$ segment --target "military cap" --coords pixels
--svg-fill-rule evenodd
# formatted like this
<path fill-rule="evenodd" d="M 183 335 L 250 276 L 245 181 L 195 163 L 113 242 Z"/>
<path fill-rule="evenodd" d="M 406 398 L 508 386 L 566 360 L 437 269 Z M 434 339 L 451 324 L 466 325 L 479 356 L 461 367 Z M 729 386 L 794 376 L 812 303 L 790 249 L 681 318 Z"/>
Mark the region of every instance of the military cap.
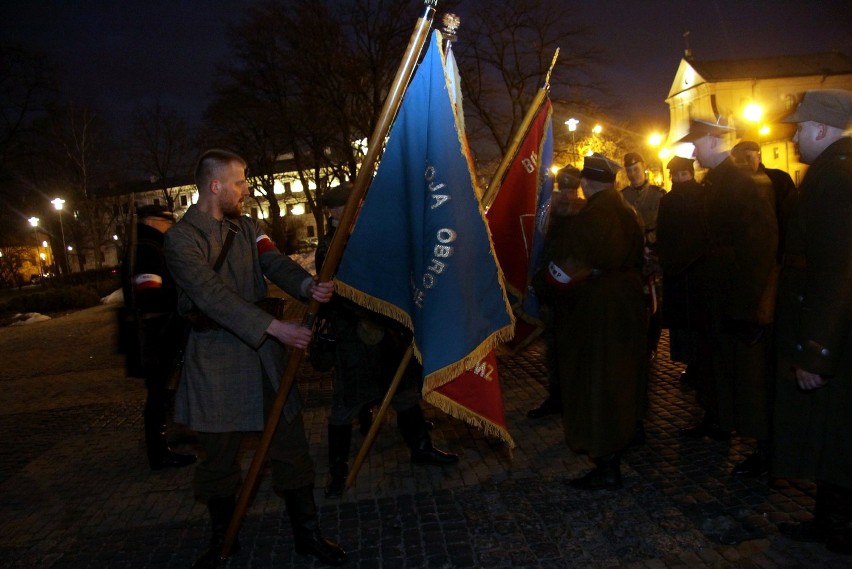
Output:
<path fill-rule="evenodd" d="M 143 219 L 153 217 L 174 221 L 174 213 L 164 205 L 151 204 L 138 207 L 136 211 L 138 219 Z"/>
<path fill-rule="evenodd" d="M 687 171 L 694 172 L 694 158 L 687 158 L 679 156 L 675 156 L 667 163 L 667 169 L 671 171 Z"/>
<path fill-rule="evenodd" d="M 645 163 L 644 159 L 639 153 L 635 152 L 628 152 L 624 157 L 623 163 L 625 168 L 637 163 Z"/>
<path fill-rule="evenodd" d="M 786 123 L 796 123 L 812 121 L 847 130 L 852 124 L 852 92 L 840 89 L 827 89 L 806 91 L 796 110 L 780 121 Z"/>
<path fill-rule="evenodd" d="M 760 152 L 760 147 L 758 143 L 753 141 L 747 140 L 743 140 L 735 145 L 732 149 L 732 152 L 736 154 L 741 152 L 752 151 Z"/>
<path fill-rule="evenodd" d="M 330 208 L 345 206 L 351 193 L 352 187 L 351 183 L 344 183 L 328 190 L 323 197 L 323 206 Z"/>
<path fill-rule="evenodd" d="M 715 122 L 709 120 L 694 119 L 690 120 L 689 132 L 683 137 L 677 143 L 693 142 L 705 136 L 709 136 L 720 137 L 726 134 L 734 132 L 734 128 Z"/>
<path fill-rule="evenodd" d="M 572 165 L 568 165 L 560 169 L 557 173 L 557 183 L 560 191 L 577 189 L 579 186 L 579 182 L 581 174 L 580 170 Z"/>
<path fill-rule="evenodd" d="M 617 171 L 621 168 L 619 164 L 598 153 L 584 157 L 584 165 L 580 176 L 591 180 L 606 182 L 614 182 Z"/>

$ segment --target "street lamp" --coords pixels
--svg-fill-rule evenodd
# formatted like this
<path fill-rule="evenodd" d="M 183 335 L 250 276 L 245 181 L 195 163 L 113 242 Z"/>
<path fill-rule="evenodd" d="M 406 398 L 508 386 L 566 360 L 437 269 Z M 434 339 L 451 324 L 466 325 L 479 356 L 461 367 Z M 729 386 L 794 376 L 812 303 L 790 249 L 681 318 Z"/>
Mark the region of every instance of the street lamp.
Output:
<path fill-rule="evenodd" d="M 577 157 L 575 136 L 575 132 L 580 121 L 572 117 L 568 119 L 565 123 L 567 125 L 572 137 L 572 155 L 573 157 L 572 162 L 576 167 Z"/>
<path fill-rule="evenodd" d="M 659 176 L 657 179 L 657 184 L 662 184 L 663 178 L 664 169 L 663 158 L 657 150 L 661 145 L 664 137 L 660 134 L 655 132 L 649 136 L 647 142 L 654 150 L 658 154 L 658 158 L 660 158 L 660 171 Z"/>
<path fill-rule="evenodd" d="M 67 249 L 65 241 L 64 230 L 62 219 L 62 213 L 63 207 L 65 200 L 58 197 L 51 201 L 57 211 L 58 211 L 61 231 L 62 240 L 63 262 L 63 274 L 68 271 L 67 253 Z"/>
<path fill-rule="evenodd" d="M 33 228 L 33 234 L 36 244 L 36 257 L 38 260 L 39 254 L 39 246 L 37 233 L 37 229 L 39 222 L 39 218 L 33 216 L 27 220 Z M 43 273 L 41 263 L 37 261 L 39 268 L 39 277 L 43 276 Z"/>

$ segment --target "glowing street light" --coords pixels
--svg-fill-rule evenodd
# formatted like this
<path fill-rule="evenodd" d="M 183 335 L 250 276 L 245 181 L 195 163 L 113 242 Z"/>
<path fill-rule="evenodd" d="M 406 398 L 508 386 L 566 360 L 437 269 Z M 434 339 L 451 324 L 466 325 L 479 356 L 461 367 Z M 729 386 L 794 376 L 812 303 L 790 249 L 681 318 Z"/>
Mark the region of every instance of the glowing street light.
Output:
<path fill-rule="evenodd" d="M 572 117 L 568 119 L 565 123 L 568 127 L 569 132 L 571 133 L 572 139 L 572 148 L 573 164 L 576 165 L 577 159 L 576 144 L 575 137 L 575 133 L 578 125 L 580 121 Z"/>
<path fill-rule="evenodd" d="M 68 271 L 67 253 L 68 249 L 65 242 L 64 229 L 62 218 L 62 212 L 65 200 L 58 197 L 51 201 L 55 208 L 58 212 L 59 216 L 62 240 L 63 250 L 63 262 L 64 260 L 63 272 Z"/>
<path fill-rule="evenodd" d="M 593 127 L 592 132 L 597 135 L 601 133 L 602 131 L 602 126 L 599 124 L 597 124 Z"/>
<path fill-rule="evenodd" d="M 743 115 L 745 119 L 751 122 L 759 122 L 763 114 L 763 109 L 759 104 L 753 103 L 749 103 L 743 110 Z"/>
<path fill-rule="evenodd" d="M 36 253 L 39 253 L 38 247 L 39 247 L 38 239 L 36 230 L 40 221 L 38 217 L 33 216 L 27 220 L 33 228 L 33 235 L 35 239 L 36 243 Z M 39 267 L 39 277 L 43 276 L 42 263 L 38 263 Z"/>
<path fill-rule="evenodd" d="M 648 138 L 648 144 L 655 148 L 659 146 L 662 142 L 662 136 L 658 133 L 652 133 Z"/>

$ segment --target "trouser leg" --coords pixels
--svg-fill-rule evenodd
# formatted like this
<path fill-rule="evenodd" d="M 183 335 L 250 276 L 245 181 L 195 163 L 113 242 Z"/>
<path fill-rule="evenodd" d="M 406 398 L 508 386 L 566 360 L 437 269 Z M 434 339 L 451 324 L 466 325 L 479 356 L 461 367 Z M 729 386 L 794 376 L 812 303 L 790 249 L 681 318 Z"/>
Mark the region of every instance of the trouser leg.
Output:
<path fill-rule="evenodd" d="M 336 425 L 329 423 L 328 428 L 329 470 L 329 482 L 326 488 L 326 496 L 340 496 L 345 489 L 345 481 L 348 474 L 348 462 L 350 450 L 352 433 L 352 424 Z"/>
<path fill-rule="evenodd" d="M 285 490 L 283 494 L 287 510 L 292 526 L 296 552 L 301 555 L 310 555 L 317 558 L 320 562 L 330 565 L 336 566 L 344 564 L 347 560 L 347 556 L 345 552 L 339 545 L 323 536 L 319 528 L 316 505 L 313 494 L 313 484 L 302 487 Z"/>
<path fill-rule="evenodd" d="M 404 440 L 411 450 L 411 463 L 442 466 L 457 463 L 459 459 L 457 455 L 442 451 L 433 447 L 432 443 L 421 408 L 419 403 L 401 411 L 397 411 L 397 423 Z"/>
<path fill-rule="evenodd" d="M 238 453 L 242 438 L 242 433 L 235 432 L 227 433 L 210 433 L 198 432 L 198 440 L 204 450 L 205 458 L 197 465 L 193 482 L 197 498 L 206 502 L 211 520 L 211 540 L 209 549 L 194 563 L 193 568 L 212 568 L 219 564 L 221 550 L 225 535 L 234 513 L 237 493 L 241 480 L 241 474 L 237 459 Z M 231 554 L 238 552 L 241 547 L 237 538 L 231 548 Z"/>

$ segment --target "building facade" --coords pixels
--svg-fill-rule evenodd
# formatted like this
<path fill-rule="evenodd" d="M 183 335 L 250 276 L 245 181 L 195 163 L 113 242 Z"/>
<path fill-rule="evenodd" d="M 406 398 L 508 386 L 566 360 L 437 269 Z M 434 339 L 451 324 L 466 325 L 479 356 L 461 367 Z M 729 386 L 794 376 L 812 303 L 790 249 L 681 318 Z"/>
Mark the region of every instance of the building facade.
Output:
<path fill-rule="evenodd" d="M 675 142 L 688 132 L 690 118 L 718 118 L 737 129 L 737 138 L 753 140 L 760 144 L 763 163 L 769 168 L 777 168 L 787 171 L 798 185 L 807 167 L 799 161 L 795 146 L 791 140 L 795 131 L 793 126 L 776 122 L 779 118 L 793 110 L 802 92 L 812 89 L 852 89 L 852 59 L 841 53 L 831 52 L 807 55 L 749 59 L 700 61 L 687 57 L 681 60 L 666 101 L 670 109 L 670 130 L 666 145 L 671 152 L 683 156 L 691 156 L 692 148 L 680 148 Z"/>

